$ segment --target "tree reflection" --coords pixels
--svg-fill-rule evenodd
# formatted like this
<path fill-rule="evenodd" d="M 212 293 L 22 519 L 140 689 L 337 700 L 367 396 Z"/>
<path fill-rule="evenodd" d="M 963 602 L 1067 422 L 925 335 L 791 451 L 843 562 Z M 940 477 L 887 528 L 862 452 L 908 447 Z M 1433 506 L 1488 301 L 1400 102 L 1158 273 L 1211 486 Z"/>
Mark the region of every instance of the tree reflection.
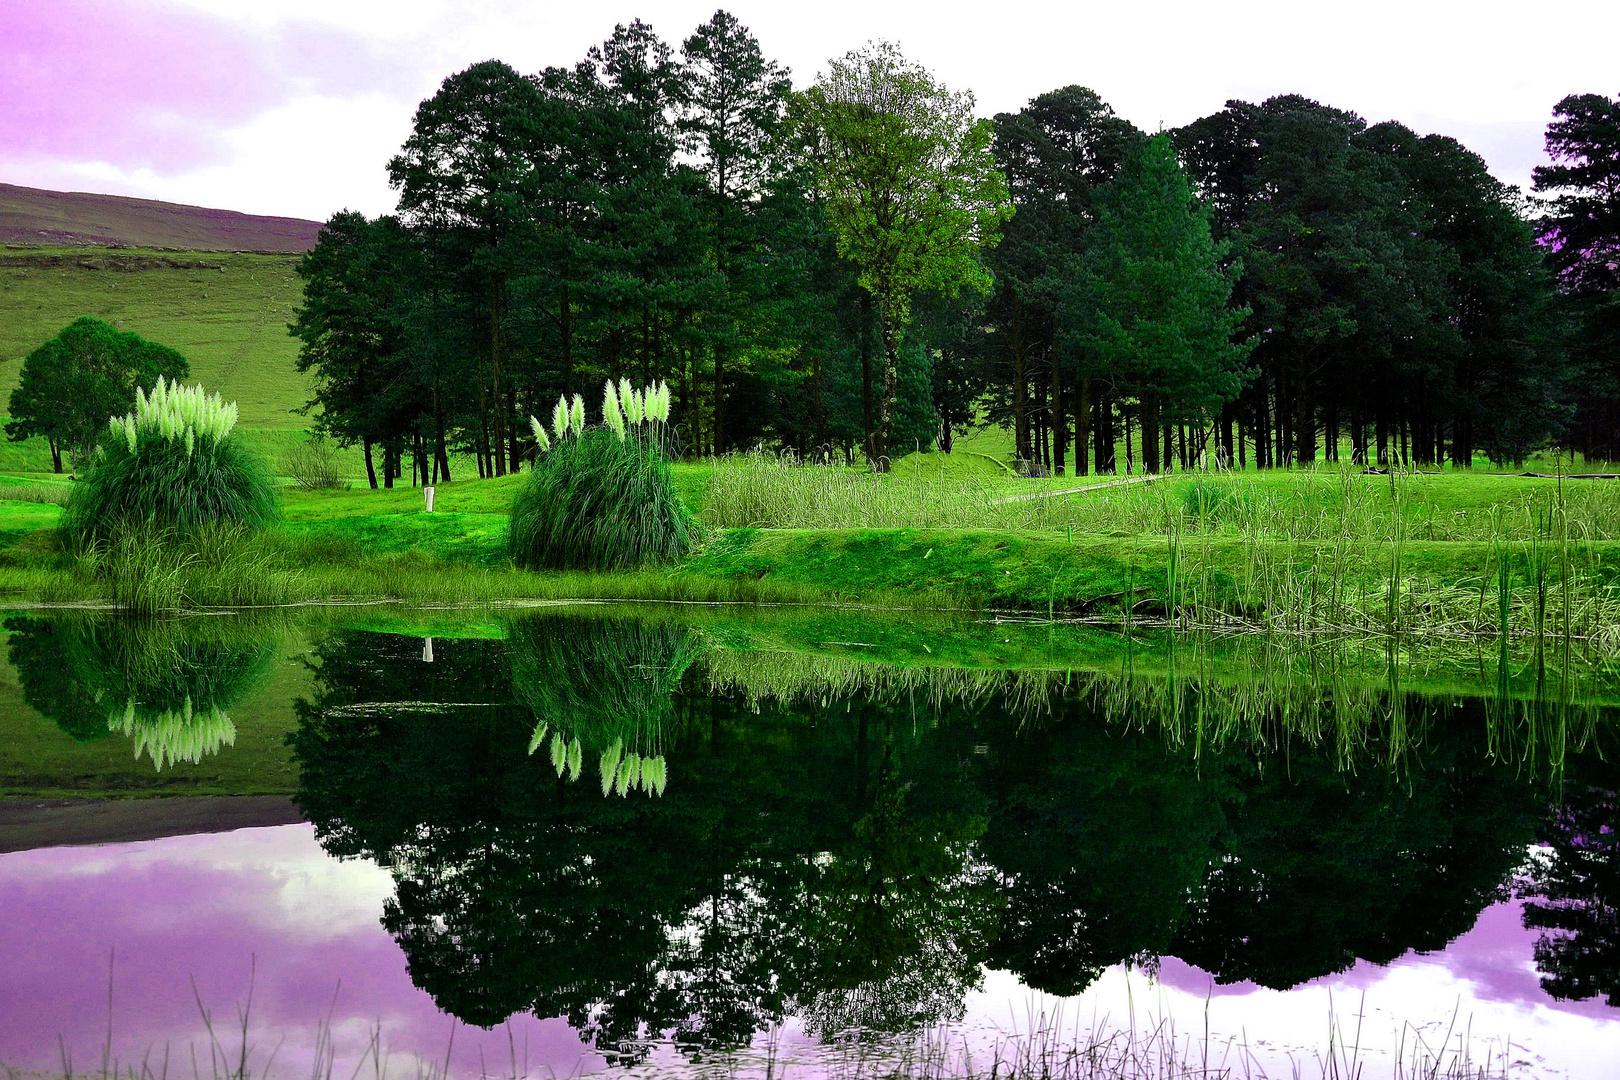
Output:
<path fill-rule="evenodd" d="M 8 656 L 18 670 L 26 701 L 76 739 L 83 742 L 113 731 L 131 738 L 136 758 L 147 756 L 158 770 L 181 762 L 196 763 L 235 741 L 235 727 L 228 709 L 266 675 L 274 654 L 274 633 L 256 624 L 234 619 L 220 625 L 198 626 L 194 621 L 121 618 L 50 620 L 8 618 Z"/>
<path fill-rule="evenodd" d="M 1229 834 L 1170 951 L 1228 983 L 1245 980 L 1280 989 L 1346 969 L 1359 959 L 1385 964 L 1412 950 L 1435 951 L 1471 928 L 1483 908 L 1504 897 L 1504 885 L 1519 866 L 1547 797 L 1546 790 L 1485 751 L 1483 703 L 1463 709 L 1429 709 L 1427 743 L 1407 759 L 1404 770 L 1369 768 L 1347 773 L 1314 754 L 1291 753 L 1285 761 L 1256 761 L 1226 754 L 1220 764 L 1233 796 L 1226 806 Z"/>
<path fill-rule="evenodd" d="M 634 1059 L 641 1034 L 668 1031 L 695 1047 L 739 1045 L 792 1007 L 823 1016 L 827 1027 L 909 1025 L 960 1014 L 962 996 L 977 983 L 995 912 L 994 879 L 969 859 L 978 822 L 906 790 L 908 738 L 896 716 L 840 711 L 818 723 L 787 709 L 746 710 L 730 700 L 693 697 L 627 708 L 624 684 L 615 676 L 581 674 L 586 665 L 623 660 L 600 649 L 613 635 L 593 630 L 570 640 L 570 621 L 547 620 L 546 635 L 514 634 L 508 644 L 440 642 L 432 666 L 415 661 L 415 644 L 379 635 L 335 634 L 313 649 L 317 694 L 297 707 L 301 725 L 292 740 L 303 778 L 299 800 L 329 851 L 373 858 L 395 873 L 396 891 L 383 920 L 405 949 L 413 980 L 466 1022 L 489 1027 L 520 1011 L 564 1016 L 608 1053 Z M 665 743 L 681 745 L 679 779 L 658 799 L 602 799 L 594 785 L 574 784 L 525 751 L 537 718 L 521 701 L 540 703 L 582 740 L 655 714 Z"/>
<path fill-rule="evenodd" d="M 417 642 L 383 635 L 334 634 L 314 646 L 315 697 L 298 705 L 299 800 L 330 852 L 376 859 L 397 882 L 383 920 L 405 950 L 413 980 L 454 1016 L 487 1028 L 518 1012 L 563 1016 L 614 1060 L 638 1061 L 650 1034 L 670 1034 L 691 1052 L 738 1046 L 791 1013 L 814 1035 L 906 1030 L 957 1018 L 988 964 L 1050 993 L 1076 994 L 1111 965 L 1177 955 L 1229 981 L 1285 987 L 1343 969 L 1360 957 L 1383 963 L 1410 949 L 1437 949 L 1468 928 L 1518 866 L 1548 797 L 1536 783 L 1491 756 L 1480 707 L 1406 706 L 1424 740 L 1401 767 L 1346 771 L 1339 747 L 1187 747 L 1153 732 L 1123 729 L 1090 695 L 1061 693 L 1033 709 L 1027 681 L 955 680 L 972 693 L 901 694 L 850 683 L 837 692 L 741 692 L 687 671 L 704 646 L 693 631 L 654 623 L 550 617 L 516 625 L 504 643 L 440 641 L 434 664 L 420 662 Z M 670 762 L 661 798 L 602 798 L 602 789 L 628 794 L 619 769 L 625 752 Z M 583 761 L 622 748 L 600 783 L 575 783 L 573 745 Z M 561 769 L 548 751 L 553 734 L 562 737 Z"/>
<path fill-rule="evenodd" d="M 1525 927 L 1542 931 L 1534 950 L 1544 989 L 1555 998 L 1577 1000 L 1603 996 L 1610 1006 L 1620 1006 L 1620 784 L 1613 763 L 1582 762 L 1586 767 L 1570 778 L 1562 805 L 1541 828 L 1539 838 L 1545 846 L 1536 851 L 1523 889 Z"/>

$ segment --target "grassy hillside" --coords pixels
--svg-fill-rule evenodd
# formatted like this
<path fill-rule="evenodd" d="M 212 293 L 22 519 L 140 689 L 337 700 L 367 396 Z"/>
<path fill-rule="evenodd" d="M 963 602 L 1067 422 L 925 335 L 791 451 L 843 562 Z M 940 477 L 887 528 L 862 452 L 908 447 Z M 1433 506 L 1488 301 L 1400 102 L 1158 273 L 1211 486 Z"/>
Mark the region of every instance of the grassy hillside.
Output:
<path fill-rule="evenodd" d="M 321 226 L 318 222 L 295 218 L 264 216 L 143 199 L 77 192 L 63 192 L 0 184 L 0 244 L 86 243 L 127 247 L 154 247 L 195 251 L 254 251 L 301 252 L 313 246 Z"/>
<path fill-rule="evenodd" d="M 308 399 L 308 380 L 295 371 L 297 343 L 286 331 L 302 292 L 294 255 L 211 254 L 178 258 L 155 252 L 109 252 L 90 248 L 44 248 L 0 251 L 0 410 L 15 386 L 23 357 L 79 316 L 95 316 L 179 350 L 190 361 L 193 378 L 240 405 L 242 428 L 261 433 L 268 450 L 309 422 L 294 411 Z M 0 442 L 0 471 L 13 472 L 49 469 L 43 441 L 37 445 Z"/>

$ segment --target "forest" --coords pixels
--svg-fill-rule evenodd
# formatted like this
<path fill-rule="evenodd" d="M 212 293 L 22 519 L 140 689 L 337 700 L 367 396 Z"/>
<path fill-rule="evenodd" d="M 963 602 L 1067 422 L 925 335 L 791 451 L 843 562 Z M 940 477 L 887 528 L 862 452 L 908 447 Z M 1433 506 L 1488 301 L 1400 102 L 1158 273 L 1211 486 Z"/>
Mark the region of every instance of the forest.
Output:
<path fill-rule="evenodd" d="M 335 214 L 300 268 L 306 295 L 292 328 L 314 386 L 314 425 L 343 444 L 364 447 L 370 481 L 448 479 L 452 456 L 473 454 L 480 476 L 514 472 L 534 451 L 527 417 L 605 380 L 668 381 L 681 454 L 760 449 L 884 465 L 990 422 L 1008 430 L 1021 470 L 1034 475 L 1161 469 L 1200 462 L 1273 468 L 1324 461 L 1469 466 L 1481 455 L 1503 465 L 1550 447 L 1598 462 L 1620 458 L 1620 273 L 1620 102 L 1591 94 L 1558 102 L 1533 195 L 1503 184 L 1461 143 L 1295 96 L 1237 102 L 1175 130 L 1145 133 L 1078 84 L 1039 95 L 1018 112 L 977 118 L 971 93 L 949 88 L 886 42 L 839 57 L 802 92 L 737 19 L 722 10 L 675 47 L 640 20 L 620 27 L 574 66 L 526 74 L 492 59 L 450 76 L 416 114 L 411 135 L 387 167 L 400 199 L 396 215 Z"/>

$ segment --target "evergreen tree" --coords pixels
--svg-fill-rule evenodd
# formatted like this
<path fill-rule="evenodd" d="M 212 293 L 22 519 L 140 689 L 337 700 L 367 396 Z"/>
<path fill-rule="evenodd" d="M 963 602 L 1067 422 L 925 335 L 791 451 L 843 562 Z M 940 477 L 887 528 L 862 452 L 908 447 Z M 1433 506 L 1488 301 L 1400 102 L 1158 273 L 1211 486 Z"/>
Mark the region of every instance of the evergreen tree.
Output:
<path fill-rule="evenodd" d="M 1552 194 L 1552 214 L 1540 221 L 1541 238 L 1579 330 L 1576 336 L 1579 387 L 1576 445 L 1591 460 L 1620 460 L 1620 100 L 1591 94 L 1568 96 L 1557 104 L 1546 137 L 1546 148 L 1554 163 L 1534 170 L 1535 190 Z"/>
<path fill-rule="evenodd" d="M 1075 472 L 1085 472 L 1085 444 L 1088 431 L 1107 432 L 1107 452 L 1098 440 L 1098 469 L 1112 468 L 1112 424 L 1092 424 L 1093 377 L 1101 374 L 1092 358 L 1073 348 L 1079 337 L 1060 325 L 1065 266 L 1084 249 L 1087 232 L 1095 222 L 1098 193 L 1116 176 L 1123 161 L 1135 151 L 1143 136 L 1088 88 L 1071 86 L 1039 96 L 1018 112 L 996 116 L 995 156 L 1006 177 L 1016 212 L 988 261 L 998 282 L 990 313 L 1002 346 L 1002 378 L 995 380 L 992 412 L 1012 427 L 1016 456 L 1022 460 L 1049 460 L 1057 472 L 1065 468 L 1069 414 L 1075 416 Z"/>
<path fill-rule="evenodd" d="M 1143 462 L 1148 472 L 1160 471 L 1159 437 L 1162 420 L 1204 424 L 1243 387 L 1248 346 L 1231 340 L 1247 312 L 1227 305 L 1240 266 L 1222 268 L 1227 247 L 1212 240 L 1207 213 L 1197 207 L 1168 137 L 1160 134 L 1129 159 L 1101 202 L 1098 219 L 1065 298 L 1067 321 L 1102 366 L 1141 401 Z"/>

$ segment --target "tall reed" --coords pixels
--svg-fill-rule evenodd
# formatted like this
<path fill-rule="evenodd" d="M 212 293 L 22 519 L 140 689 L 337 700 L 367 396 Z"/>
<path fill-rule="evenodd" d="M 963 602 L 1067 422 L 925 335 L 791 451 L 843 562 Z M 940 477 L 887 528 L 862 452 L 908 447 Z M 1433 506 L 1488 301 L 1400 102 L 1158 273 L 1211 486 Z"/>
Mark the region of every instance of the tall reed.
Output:
<path fill-rule="evenodd" d="M 61 525 L 83 547 L 109 542 L 134 529 L 188 536 L 208 527 L 230 523 L 250 531 L 275 522 L 278 512 L 272 477 L 262 459 L 233 432 L 237 418 L 237 405 L 206 394 L 200 386 L 169 385 L 160 378 L 149 396 L 138 389 L 136 409 L 126 416 L 112 418 L 96 449 L 93 466 L 73 488 Z"/>
<path fill-rule="evenodd" d="M 669 404 L 667 385 L 640 390 L 608 384 L 604 393 L 604 426 L 585 429 L 582 402 L 557 402 L 551 432 L 537 420 L 530 420 L 540 449 L 528 480 L 514 498 L 508 536 L 508 550 L 517 566 L 530 569 L 583 569 L 618 570 L 677 557 L 691 549 L 695 521 L 674 487 L 664 447 Z"/>

